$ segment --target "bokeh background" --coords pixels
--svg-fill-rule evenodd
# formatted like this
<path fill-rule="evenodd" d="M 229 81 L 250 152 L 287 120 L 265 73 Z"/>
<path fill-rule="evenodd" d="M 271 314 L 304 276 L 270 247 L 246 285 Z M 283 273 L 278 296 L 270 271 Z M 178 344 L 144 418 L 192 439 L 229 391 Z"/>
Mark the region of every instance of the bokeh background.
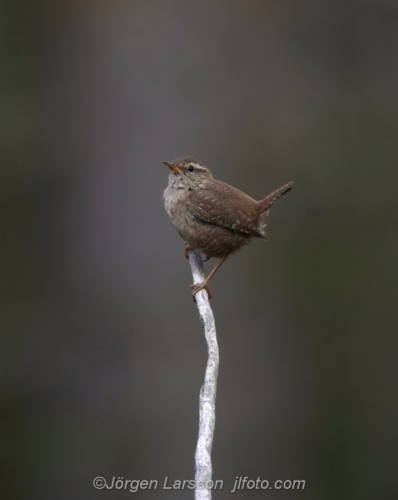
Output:
<path fill-rule="evenodd" d="M 163 161 L 190 154 L 209 166 L 217 177 L 260 199 L 283 183 L 295 180 L 295 189 L 274 205 L 269 221 L 269 242 L 256 241 L 226 263 L 212 284 L 221 358 L 218 392 L 216 434 L 213 449 L 214 478 L 224 480 L 224 489 L 213 498 L 397 499 L 398 387 L 397 359 L 398 149 L 398 3 L 393 0 L 111 0 L 1 1 L 0 103 L 1 301 L 0 313 L 2 460 L 1 499 L 106 499 L 128 497 L 128 492 L 94 490 L 92 482 L 95 476 L 165 480 L 192 479 L 198 422 L 198 395 L 204 374 L 206 351 L 202 328 L 190 292 L 191 275 L 180 238 L 166 216 L 161 198 L 168 178 Z M 236 476 L 267 479 L 306 479 L 305 491 L 230 491 Z M 193 498 L 193 491 L 167 491 L 137 492 L 141 500 Z"/>

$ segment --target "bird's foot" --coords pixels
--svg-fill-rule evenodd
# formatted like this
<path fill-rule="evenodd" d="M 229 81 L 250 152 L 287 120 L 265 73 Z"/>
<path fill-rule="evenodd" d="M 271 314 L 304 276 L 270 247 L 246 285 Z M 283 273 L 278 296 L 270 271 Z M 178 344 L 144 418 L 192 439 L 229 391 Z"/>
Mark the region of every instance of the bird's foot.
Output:
<path fill-rule="evenodd" d="M 194 249 L 188 246 L 184 248 L 184 254 L 186 259 L 189 259 L 189 252 L 193 250 L 194 250 Z"/>
<path fill-rule="evenodd" d="M 201 291 L 203 290 L 207 290 L 206 291 L 210 300 L 212 297 L 212 295 L 210 291 L 206 282 L 205 280 L 204 282 L 196 284 L 191 285 L 190 287 L 192 291 L 192 294 L 194 302 L 196 303 L 196 300 L 195 295 Z"/>
<path fill-rule="evenodd" d="M 184 254 L 186 259 L 189 260 L 189 252 L 194 250 L 194 248 L 188 246 L 184 248 Z M 211 256 L 206 255 L 206 259 L 202 260 L 203 263 L 208 261 L 209 259 L 210 261 Z"/>

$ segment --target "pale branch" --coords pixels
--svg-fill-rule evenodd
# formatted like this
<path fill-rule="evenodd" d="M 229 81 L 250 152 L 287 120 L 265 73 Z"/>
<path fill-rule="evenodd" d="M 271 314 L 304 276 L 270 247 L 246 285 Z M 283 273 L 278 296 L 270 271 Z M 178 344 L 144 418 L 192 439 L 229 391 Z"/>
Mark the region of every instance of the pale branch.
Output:
<path fill-rule="evenodd" d="M 216 334 L 214 315 L 210 306 L 207 292 L 203 290 L 195 295 L 200 318 L 204 325 L 205 335 L 208 351 L 208 360 L 205 375 L 205 380 L 200 392 L 199 405 L 199 432 L 197 446 L 195 456 L 195 500 L 211 500 L 212 470 L 211 453 L 215 424 L 215 412 L 216 392 L 219 361 L 219 353 Z M 202 260 L 199 250 L 189 251 L 189 257 L 194 283 L 195 284 L 203 282 L 205 278 Z"/>

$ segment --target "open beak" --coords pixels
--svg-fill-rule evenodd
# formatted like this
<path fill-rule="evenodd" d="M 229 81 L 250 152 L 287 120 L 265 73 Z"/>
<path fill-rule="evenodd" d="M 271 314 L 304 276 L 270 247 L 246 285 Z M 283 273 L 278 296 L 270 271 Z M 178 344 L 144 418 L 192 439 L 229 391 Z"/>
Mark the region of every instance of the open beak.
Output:
<path fill-rule="evenodd" d="M 179 173 L 183 173 L 183 170 L 176 165 L 172 163 L 168 162 L 162 162 L 166 165 L 172 170 L 175 172 Z"/>

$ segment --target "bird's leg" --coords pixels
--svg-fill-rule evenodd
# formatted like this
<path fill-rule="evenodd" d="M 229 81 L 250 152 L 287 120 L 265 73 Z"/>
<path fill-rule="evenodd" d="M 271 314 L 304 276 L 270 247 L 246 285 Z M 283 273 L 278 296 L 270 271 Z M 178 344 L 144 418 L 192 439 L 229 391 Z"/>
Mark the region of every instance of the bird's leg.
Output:
<path fill-rule="evenodd" d="M 214 268 L 206 279 L 201 283 L 191 285 L 190 288 L 191 288 L 194 301 L 196 302 L 195 295 L 202 290 L 206 290 L 208 294 L 209 299 L 213 297 L 208 287 L 208 285 L 210 281 L 213 277 L 216 272 L 221 266 L 225 261 L 228 257 L 224 257 Z"/>

